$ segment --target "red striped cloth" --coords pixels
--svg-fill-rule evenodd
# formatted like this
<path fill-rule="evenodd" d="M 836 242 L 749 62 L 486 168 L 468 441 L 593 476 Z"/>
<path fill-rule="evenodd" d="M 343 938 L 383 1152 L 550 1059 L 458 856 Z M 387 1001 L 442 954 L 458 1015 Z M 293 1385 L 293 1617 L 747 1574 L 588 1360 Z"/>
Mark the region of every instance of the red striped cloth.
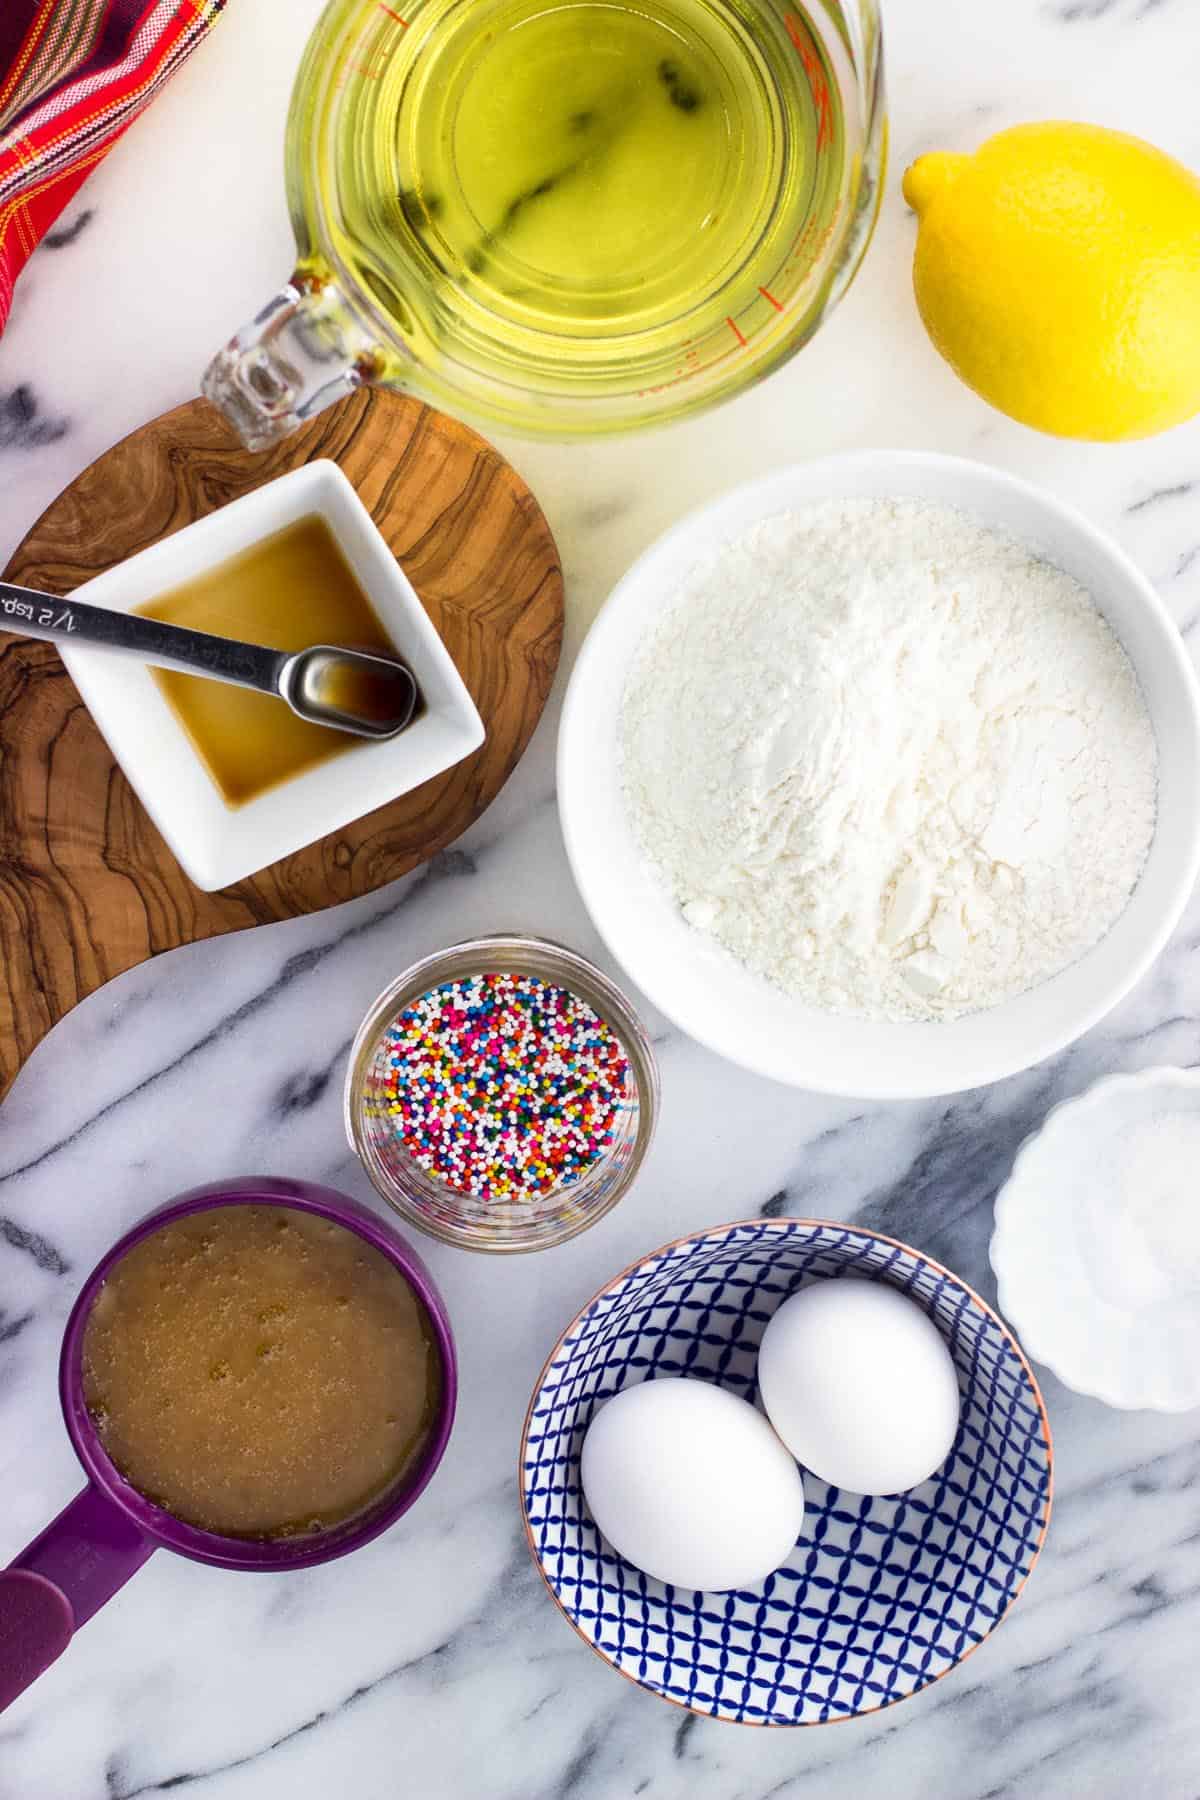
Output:
<path fill-rule="evenodd" d="M 15 280 L 32 252 L 91 170 L 212 26 L 226 0 L 0 0 L 0 332 L 8 317 Z"/>

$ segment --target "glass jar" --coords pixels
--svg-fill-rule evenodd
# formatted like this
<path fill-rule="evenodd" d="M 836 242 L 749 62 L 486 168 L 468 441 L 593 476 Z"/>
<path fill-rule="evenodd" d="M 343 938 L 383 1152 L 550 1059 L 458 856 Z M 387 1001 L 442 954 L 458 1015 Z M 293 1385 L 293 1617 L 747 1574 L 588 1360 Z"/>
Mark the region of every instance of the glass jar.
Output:
<path fill-rule="evenodd" d="M 651 1142 L 658 1112 L 659 1078 L 651 1045 L 638 1019 L 620 991 L 589 961 L 556 943 L 529 937 L 499 935 L 466 941 L 420 960 L 389 985 L 368 1011 L 351 1049 L 344 1099 L 346 1135 L 377 1191 L 399 1215 L 445 1242 L 480 1251 L 511 1252 L 548 1248 L 579 1234 L 611 1210 L 633 1182 Z M 435 1179 L 407 1154 L 380 1099 L 385 1079 L 387 1029 L 404 1009 L 435 988 L 493 971 L 533 977 L 582 999 L 612 1031 L 627 1058 L 628 1072 L 607 1148 L 576 1180 L 560 1183 L 545 1193 L 524 1198 L 485 1200 Z"/>

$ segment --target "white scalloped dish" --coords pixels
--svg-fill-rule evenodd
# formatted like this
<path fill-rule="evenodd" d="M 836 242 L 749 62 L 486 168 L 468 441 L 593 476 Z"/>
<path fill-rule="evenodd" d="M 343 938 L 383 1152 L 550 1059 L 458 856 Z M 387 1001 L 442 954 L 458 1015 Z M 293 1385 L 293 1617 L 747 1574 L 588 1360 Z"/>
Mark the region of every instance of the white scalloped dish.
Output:
<path fill-rule="evenodd" d="M 1069 1387 L 1120 1408 L 1177 1412 L 1200 1406 L 1200 1070 L 1160 1068 L 1101 1079 L 1086 1093 L 1053 1109 L 1038 1133 L 1023 1144 L 1008 1181 L 997 1196 L 990 1256 L 999 1284 L 999 1306 L 1032 1357 L 1048 1366 Z"/>

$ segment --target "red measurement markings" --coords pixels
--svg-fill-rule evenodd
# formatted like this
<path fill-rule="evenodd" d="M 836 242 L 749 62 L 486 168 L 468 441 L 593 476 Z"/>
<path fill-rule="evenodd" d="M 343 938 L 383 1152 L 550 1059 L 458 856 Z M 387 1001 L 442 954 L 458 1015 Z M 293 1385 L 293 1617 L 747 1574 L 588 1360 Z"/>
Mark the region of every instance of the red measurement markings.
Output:
<path fill-rule="evenodd" d="M 805 223 L 792 246 L 790 253 L 790 257 L 793 262 L 800 260 L 801 254 L 809 245 L 817 234 L 818 230 L 817 220 L 810 218 Z"/>
<path fill-rule="evenodd" d="M 811 265 L 815 264 L 823 254 L 833 234 L 833 226 L 831 224 L 824 227 L 813 242 L 814 232 L 810 227 L 806 227 L 797 240 L 790 257 L 792 264 L 798 263 L 801 259 L 801 250 L 808 250 L 805 260 Z"/>
<path fill-rule="evenodd" d="M 738 354 L 737 348 L 731 348 L 720 352 L 708 362 L 698 362 L 699 353 L 695 348 L 688 348 L 685 360 L 694 365 L 677 372 L 673 377 L 658 384 L 638 390 L 636 397 L 640 399 L 657 396 L 700 375 L 705 375 L 725 361 L 730 356 Z M 745 340 L 732 319 L 727 319 L 741 347 L 745 347 Z"/>
<path fill-rule="evenodd" d="M 683 347 L 683 358 L 681 366 L 677 367 L 675 374 L 676 380 L 685 379 L 697 372 L 696 366 L 698 359 L 698 353 L 692 344 L 692 340 L 684 340 Z"/>
<path fill-rule="evenodd" d="M 783 312 L 784 308 L 781 302 L 768 290 L 764 287 L 759 286 L 758 291 L 777 312 Z"/>
<path fill-rule="evenodd" d="M 825 72 L 814 49 L 804 21 L 795 12 L 785 15 L 785 24 L 790 38 L 800 57 L 809 85 L 817 115 L 817 129 L 816 140 L 818 150 L 826 148 L 833 142 L 833 124 L 831 98 Z"/>

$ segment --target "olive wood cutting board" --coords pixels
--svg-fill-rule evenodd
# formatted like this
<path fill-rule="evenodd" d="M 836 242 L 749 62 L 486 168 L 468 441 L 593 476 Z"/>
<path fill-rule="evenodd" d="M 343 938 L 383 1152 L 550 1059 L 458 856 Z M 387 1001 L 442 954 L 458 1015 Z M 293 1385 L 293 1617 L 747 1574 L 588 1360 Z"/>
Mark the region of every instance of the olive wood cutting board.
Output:
<path fill-rule="evenodd" d="M 152 543 L 309 460 L 329 457 L 343 468 L 413 583 L 466 682 L 486 726 L 486 742 L 471 757 L 421 787 L 225 891 L 202 893 L 187 879 L 131 791 L 51 645 L 0 633 L 0 1098 L 44 1034 L 79 1001 L 116 975 L 176 946 L 320 910 L 366 893 L 409 871 L 458 837 L 492 801 L 517 763 L 543 710 L 560 654 L 563 599 L 561 569 L 550 528 L 531 493 L 499 452 L 463 425 L 408 398 L 363 391 L 266 453 L 247 453 L 220 414 L 198 399 L 143 426 L 86 469 L 45 512 L 15 552 L 4 578 L 62 595 Z"/>

